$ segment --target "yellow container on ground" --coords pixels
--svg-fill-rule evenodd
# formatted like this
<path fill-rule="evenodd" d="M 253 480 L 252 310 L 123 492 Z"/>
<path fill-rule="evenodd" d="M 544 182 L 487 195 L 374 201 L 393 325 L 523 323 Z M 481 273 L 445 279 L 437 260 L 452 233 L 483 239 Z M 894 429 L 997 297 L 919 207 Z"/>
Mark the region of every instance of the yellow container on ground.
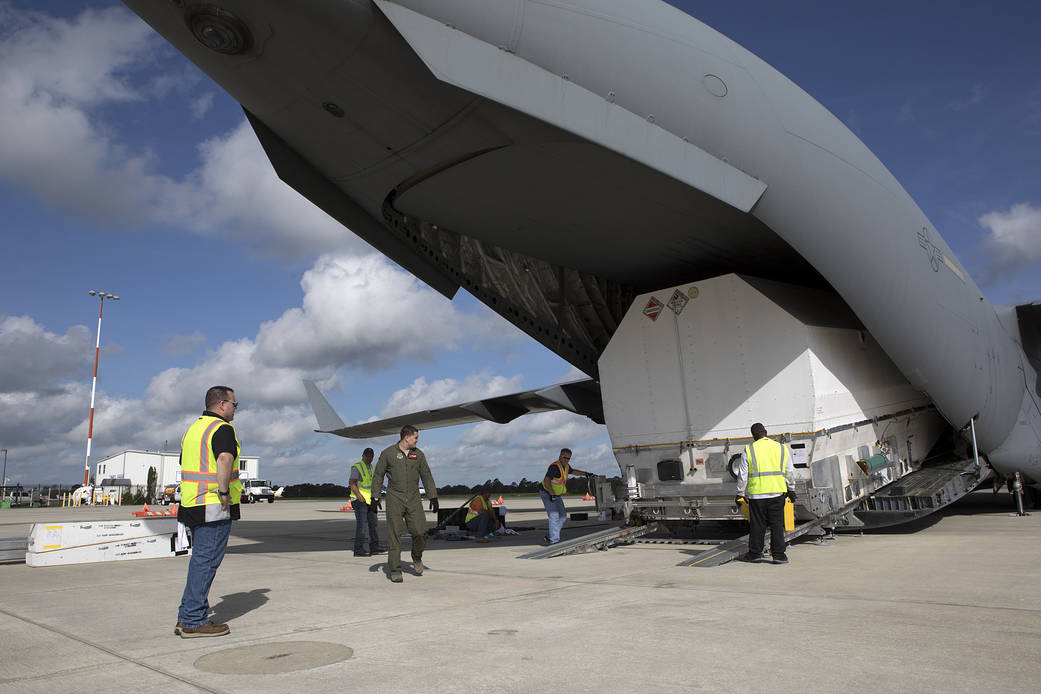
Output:
<path fill-rule="evenodd" d="M 791 531 L 795 529 L 794 505 L 791 500 L 786 498 L 784 508 L 784 527 L 786 531 Z M 743 498 L 739 502 L 740 511 L 746 520 L 749 520 L 749 509 L 747 503 Z"/>

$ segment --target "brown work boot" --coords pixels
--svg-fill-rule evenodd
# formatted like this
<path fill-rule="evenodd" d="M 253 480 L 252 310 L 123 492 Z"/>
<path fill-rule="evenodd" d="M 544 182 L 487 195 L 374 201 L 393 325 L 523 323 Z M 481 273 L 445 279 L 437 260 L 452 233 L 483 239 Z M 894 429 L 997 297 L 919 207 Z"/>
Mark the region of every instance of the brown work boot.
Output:
<path fill-rule="evenodd" d="M 416 576 L 422 576 L 425 568 L 422 560 L 413 560 L 413 569 Z"/>
<path fill-rule="evenodd" d="M 392 573 L 390 576 L 390 581 L 392 582 L 399 583 L 403 583 L 403 578 L 401 573 Z"/>
<path fill-rule="evenodd" d="M 222 636 L 230 633 L 230 627 L 226 624 L 216 624 L 210 621 L 196 628 L 192 628 L 181 626 L 180 633 L 181 638 L 210 637 Z"/>
<path fill-rule="evenodd" d="M 180 621 L 178 621 L 175 626 L 174 633 L 175 636 L 180 636 L 181 632 L 181 630 L 183 627 L 183 623 Z"/>

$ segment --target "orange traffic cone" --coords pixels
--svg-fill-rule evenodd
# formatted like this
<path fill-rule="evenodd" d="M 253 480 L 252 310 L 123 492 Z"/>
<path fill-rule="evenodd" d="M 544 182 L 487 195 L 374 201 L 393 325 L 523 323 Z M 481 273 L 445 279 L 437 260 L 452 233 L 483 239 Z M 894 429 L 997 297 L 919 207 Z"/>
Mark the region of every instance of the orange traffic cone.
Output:
<path fill-rule="evenodd" d="M 341 510 L 339 511 L 352 511 L 354 510 L 352 504 L 351 499 L 348 499 L 347 504 L 339 509 Z"/>
<path fill-rule="evenodd" d="M 145 513 L 150 512 L 150 510 L 146 502 L 143 506 L 142 511 L 147 512 Z"/>
<path fill-rule="evenodd" d="M 582 498 L 583 501 L 590 501 L 594 500 L 594 496 L 593 498 L 588 492 Z"/>

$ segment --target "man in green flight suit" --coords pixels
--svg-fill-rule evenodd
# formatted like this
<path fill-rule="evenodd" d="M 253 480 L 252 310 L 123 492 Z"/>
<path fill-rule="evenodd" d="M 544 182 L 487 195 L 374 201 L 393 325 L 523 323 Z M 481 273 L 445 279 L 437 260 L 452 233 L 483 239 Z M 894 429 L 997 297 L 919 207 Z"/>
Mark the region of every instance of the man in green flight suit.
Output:
<path fill-rule="evenodd" d="M 399 442 L 382 451 L 373 472 L 371 491 L 371 504 L 378 504 L 384 478 L 388 477 L 386 512 L 388 528 L 388 557 L 390 580 L 399 583 L 403 581 L 400 561 L 402 524 L 407 527 L 412 539 L 411 553 L 414 573 L 418 576 L 423 574 L 422 554 L 426 544 L 426 524 L 419 487 L 420 479 L 430 500 L 430 511 L 437 512 L 439 507 L 436 488 L 425 455 L 417 446 L 419 431 L 411 425 L 404 425 L 401 430 Z"/>

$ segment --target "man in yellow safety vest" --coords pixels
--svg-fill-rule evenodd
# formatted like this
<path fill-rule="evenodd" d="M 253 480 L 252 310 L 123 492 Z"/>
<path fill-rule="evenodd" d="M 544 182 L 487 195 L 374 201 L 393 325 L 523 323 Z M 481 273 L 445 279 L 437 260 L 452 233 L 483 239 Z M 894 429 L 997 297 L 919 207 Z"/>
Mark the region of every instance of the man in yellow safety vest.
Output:
<path fill-rule="evenodd" d="M 475 541 L 480 542 L 488 542 L 490 533 L 499 529 L 500 525 L 498 515 L 490 499 L 490 492 L 482 490 L 470 501 L 464 523 L 467 529 L 475 533 Z"/>
<path fill-rule="evenodd" d="M 771 552 L 774 564 L 787 564 L 784 519 L 785 500 L 795 501 L 793 468 L 788 447 L 767 437 L 767 431 L 762 423 L 754 423 L 751 428 L 753 442 L 745 447 L 737 466 L 737 504 L 747 500 L 750 526 L 748 552 L 738 559 L 742 561 L 762 563 L 765 546 L 765 530 L 769 526 L 771 535 Z"/>
<path fill-rule="evenodd" d="M 213 580 L 225 554 L 232 520 L 240 517 L 239 508 L 242 486 L 238 477 L 239 443 L 232 423 L 238 406 L 233 389 L 226 386 L 213 386 L 206 392 L 205 411 L 188 429 L 182 440 L 180 457 L 181 475 L 181 503 L 178 510 L 178 522 L 186 526 L 191 534 L 192 552 L 174 634 L 186 638 L 221 636 L 231 632 L 227 624 L 217 624 L 207 619 L 209 611 L 208 594 Z"/>
<path fill-rule="evenodd" d="M 373 448 L 364 448 L 361 460 L 353 465 L 349 477 L 349 486 L 354 499 L 353 508 L 356 519 L 356 526 L 353 550 L 356 557 L 364 557 L 380 553 L 378 534 L 378 502 L 373 502 L 371 491 L 373 471 L 372 463 L 374 456 Z M 368 533 L 369 549 L 365 548 L 366 533 Z"/>
<path fill-rule="evenodd" d="M 566 482 L 569 475 L 583 475 L 588 477 L 594 474 L 572 468 L 569 463 L 573 452 L 568 448 L 562 448 L 558 459 L 549 465 L 540 489 L 540 496 L 548 515 L 548 532 L 544 539 L 549 546 L 560 542 L 560 532 L 566 520 L 566 511 L 562 498 L 567 492 Z"/>

